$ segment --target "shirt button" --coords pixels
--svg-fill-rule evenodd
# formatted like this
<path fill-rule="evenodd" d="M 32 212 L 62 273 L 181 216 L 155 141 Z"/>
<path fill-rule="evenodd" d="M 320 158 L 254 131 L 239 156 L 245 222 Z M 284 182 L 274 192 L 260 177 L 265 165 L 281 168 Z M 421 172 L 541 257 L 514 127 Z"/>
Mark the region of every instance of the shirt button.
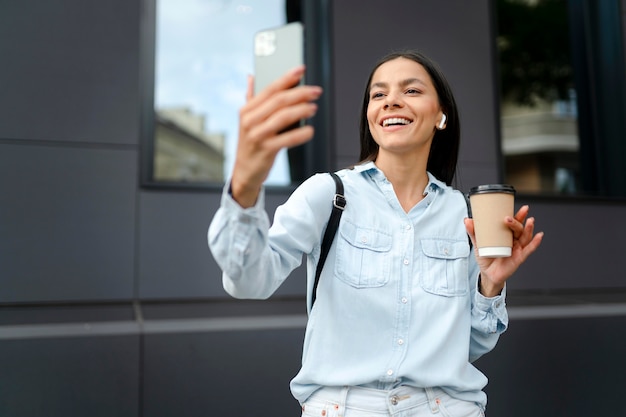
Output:
<path fill-rule="evenodd" d="M 405 231 L 406 229 L 407 231 L 411 229 L 411 225 L 406 225 L 405 227 Z"/>
<path fill-rule="evenodd" d="M 402 345 L 404 344 L 404 340 L 402 339 L 398 339 L 397 343 L 399 344 L 397 345 Z"/>
<path fill-rule="evenodd" d="M 405 304 L 409 301 L 408 300 L 406 297 L 402 297 L 401 302 Z"/>
<path fill-rule="evenodd" d="M 362 236 L 361 238 L 361 242 L 364 243 L 368 242 L 367 241 L 367 237 L 366 236 Z"/>
<path fill-rule="evenodd" d="M 392 376 L 394 372 L 393 370 L 389 369 L 387 372 L 388 377 L 389 376 Z"/>
<path fill-rule="evenodd" d="M 409 260 L 405 258 L 403 261 L 404 265 L 408 265 L 409 264 Z"/>

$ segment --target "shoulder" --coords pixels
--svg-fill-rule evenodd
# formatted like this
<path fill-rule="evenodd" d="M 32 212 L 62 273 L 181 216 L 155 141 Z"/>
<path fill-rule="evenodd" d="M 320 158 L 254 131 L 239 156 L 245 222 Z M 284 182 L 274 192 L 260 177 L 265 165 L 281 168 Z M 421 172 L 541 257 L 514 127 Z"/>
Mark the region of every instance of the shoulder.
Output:
<path fill-rule="evenodd" d="M 434 187 L 440 192 L 438 193 L 448 199 L 453 200 L 457 202 L 462 202 L 466 201 L 466 195 L 461 191 L 439 180 L 435 177 L 429 172 L 430 183 L 431 187 L 435 186 Z"/>
<path fill-rule="evenodd" d="M 292 196 L 304 198 L 316 198 L 320 196 L 324 196 L 334 193 L 335 187 L 334 181 L 329 173 L 316 173 L 308 178 L 299 185 L 293 193 Z"/>
<path fill-rule="evenodd" d="M 335 182 L 329 172 L 325 173 L 318 173 L 314 174 L 301 183 L 294 191 L 284 205 L 288 207 L 295 207 L 295 210 L 300 210 L 309 209 L 322 217 L 329 213 L 332 207 L 332 203 L 336 190 Z"/>
<path fill-rule="evenodd" d="M 469 201 L 463 192 L 436 179 L 430 182 L 432 187 L 432 185 L 436 186 L 439 203 L 446 208 L 446 211 L 453 212 L 458 212 L 459 215 L 468 216 L 469 212 Z"/>
<path fill-rule="evenodd" d="M 323 173 L 317 173 L 311 176 L 298 186 L 294 193 L 321 194 L 327 195 L 332 192 L 334 196 L 336 186 L 330 171 Z M 352 184 L 356 181 L 361 180 L 363 176 L 361 170 L 353 168 L 346 168 L 333 172 L 340 179 L 342 184 L 347 185 Z"/>
<path fill-rule="evenodd" d="M 452 187 L 448 186 L 444 193 L 449 204 L 454 204 L 455 207 L 459 206 L 461 210 L 466 211 L 469 206 L 469 201 L 464 193 L 461 191 Z"/>

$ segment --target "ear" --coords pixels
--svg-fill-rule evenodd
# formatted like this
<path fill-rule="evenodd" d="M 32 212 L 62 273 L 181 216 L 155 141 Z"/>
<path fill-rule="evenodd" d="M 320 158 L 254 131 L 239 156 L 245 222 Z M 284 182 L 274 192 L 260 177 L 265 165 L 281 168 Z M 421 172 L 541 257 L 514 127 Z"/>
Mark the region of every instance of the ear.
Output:
<path fill-rule="evenodd" d="M 442 130 L 444 129 L 446 125 L 447 117 L 445 113 L 442 113 L 442 117 L 438 125 L 437 124 L 437 129 Z"/>

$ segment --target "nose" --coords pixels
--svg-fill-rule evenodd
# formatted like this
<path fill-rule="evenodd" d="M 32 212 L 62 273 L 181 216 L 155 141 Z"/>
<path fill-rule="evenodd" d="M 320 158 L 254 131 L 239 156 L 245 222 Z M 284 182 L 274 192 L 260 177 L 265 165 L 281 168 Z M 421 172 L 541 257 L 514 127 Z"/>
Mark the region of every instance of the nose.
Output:
<path fill-rule="evenodd" d="M 389 93 L 386 97 L 386 101 L 384 107 L 386 109 L 398 108 L 401 107 L 401 102 L 398 98 L 396 94 Z"/>

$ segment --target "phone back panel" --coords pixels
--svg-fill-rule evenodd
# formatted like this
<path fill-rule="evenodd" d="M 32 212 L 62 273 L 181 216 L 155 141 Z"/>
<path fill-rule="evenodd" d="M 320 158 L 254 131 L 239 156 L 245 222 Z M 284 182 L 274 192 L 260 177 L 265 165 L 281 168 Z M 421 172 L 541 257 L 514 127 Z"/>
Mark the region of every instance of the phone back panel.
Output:
<path fill-rule="evenodd" d="M 299 22 L 294 22 L 282 26 L 261 31 L 256 34 L 254 38 L 255 64 L 255 86 L 254 91 L 255 95 L 269 84 L 292 68 L 303 64 L 304 60 L 303 41 L 303 25 Z"/>

